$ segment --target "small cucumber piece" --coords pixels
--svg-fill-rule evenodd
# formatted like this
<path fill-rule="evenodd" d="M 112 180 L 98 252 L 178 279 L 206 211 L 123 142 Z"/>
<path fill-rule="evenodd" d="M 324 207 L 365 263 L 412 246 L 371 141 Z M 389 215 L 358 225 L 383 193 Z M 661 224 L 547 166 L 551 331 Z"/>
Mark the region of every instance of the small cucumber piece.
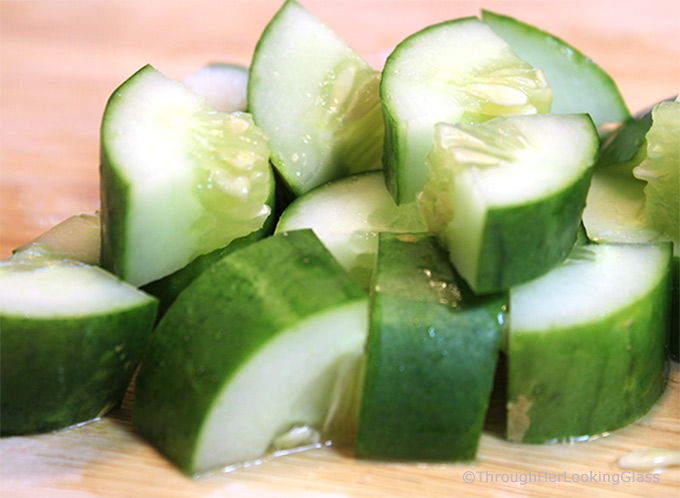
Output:
<path fill-rule="evenodd" d="M 242 112 L 247 111 L 247 92 L 249 69 L 241 65 L 216 62 L 202 67 L 186 76 L 181 82 L 203 97 L 208 105 L 217 111 L 225 113 Z"/>
<path fill-rule="evenodd" d="M 425 232 L 425 227 L 414 203 L 401 206 L 396 205 L 386 189 L 382 172 L 377 171 L 358 174 L 330 182 L 311 191 L 298 198 L 282 213 L 277 226 L 277 232 L 307 228 L 311 228 L 338 261 L 355 279 L 364 289 L 368 290 L 374 266 L 378 232 Z"/>
<path fill-rule="evenodd" d="M 533 66 L 542 69 L 553 93 L 552 113 L 568 114 L 589 113 L 598 127 L 608 124 L 624 122 L 630 117 L 630 113 L 613 79 L 594 62 L 579 51 L 564 41 L 542 30 L 513 18 L 488 11 L 482 10 L 482 20 L 510 45 L 516 54 Z"/>
<path fill-rule="evenodd" d="M 545 273 L 565 258 L 576 240 L 598 146 L 597 131 L 588 115 L 541 115 L 501 117 L 478 125 L 437 125 L 433 150 L 428 158 L 429 178 L 419 199 L 420 208 L 428 228 L 448 248 L 453 265 L 476 293 L 500 292 Z"/>
<path fill-rule="evenodd" d="M 101 248 L 101 226 L 99 212 L 93 215 L 83 214 L 70 217 L 51 228 L 31 241 L 15 249 L 13 253 L 28 249 L 30 245 L 38 243 L 47 246 L 53 251 L 87 264 L 99 265 Z"/>
<path fill-rule="evenodd" d="M 376 273 L 372 290 L 370 328 L 366 349 L 365 379 L 356 442 L 356 451 L 359 456 L 421 461 L 472 460 L 475 456 L 490 397 L 507 301 L 507 294 L 476 297 L 453 271 L 446 253 L 431 236 L 420 234 L 402 234 L 380 233 Z"/>
<path fill-rule="evenodd" d="M 3 436 L 52 431 L 89 421 L 103 415 L 120 403 L 149 339 L 157 305 L 156 300 L 98 267 L 87 265 L 50 250 L 47 246 L 37 243 L 0 262 L 0 392 L 0 432 Z"/>
<path fill-rule="evenodd" d="M 551 92 L 541 71 L 534 68 L 515 55 L 508 44 L 477 18 L 463 18 L 428 27 L 410 36 L 400 43 L 388 58 L 383 71 L 380 92 L 385 120 L 385 146 L 383 162 L 387 185 L 397 204 L 413 202 L 417 193 L 422 190 L 427 176 L 425 160 L 432 146 L 435 124 L 439 122 L 477 123 L 502 115 L 549 112 L 551 103 Z"/>
<path fill-rule="evenodd" d="M 374 70 L 352 49 L 330 29 L 313 16 L 296 1 L 287 0 L 265 29 L 257 45 L 251 65 L 248 93 L 249 109 L 258 125 L 269 135 L 273 163 L 290 192 L 296 196 L 330 180 L 358 172 L 380 168 L 383 138 L 383 124 L 378 92 L 380 73 Z"/>
<path fill-rule="evenodd" d="M 102 120 L 101 139 L 102 265 L 125 280 L 139 286 L 166 276 L 183 267 L 196 257 L 219 248 L 262 227 L 271 210 L 267 203 L 271 187 L 271 173 L 266 135 L 253 124 L 251 116 L 243 113 L 227 114 L 219 113 L 206 105 L 201 97 L 180 83 L 169 78 L 150 66 L 145 66 L 119 87 L 110 98 Z"/>
<path fill-rule="evenodd" d="M 566 261 L 544 276 L 510 290 L 508 398 L 508 438 L 514 441 L 537 443 L 566 439 L 579 439 L 616 429 L 636 420 L 650 409 L 663 391 L 666 379 L 666 364 L 664 344 L 668 327 L 669 314 L 671 243 L 652 244 L 609 244 L 576 246 Z"/>
<path fill-rule="evenodd" d="M 309 442 L 327 425 L 343 425 L 325 420 L 336 403 L 336 387 L 348 364 L 355 365 L 362 352 L 367 330 L 367 296 L 332 257 L 309 229 L 274 235 L 229 254 L 195 279 L 179 296 L 158 325 L 136 380 L 134 422 L 139 432 L 186 473 L 193 474 L 260 458 L 273 449 L 295 445 L 295 434 L 301 427 Z"/>

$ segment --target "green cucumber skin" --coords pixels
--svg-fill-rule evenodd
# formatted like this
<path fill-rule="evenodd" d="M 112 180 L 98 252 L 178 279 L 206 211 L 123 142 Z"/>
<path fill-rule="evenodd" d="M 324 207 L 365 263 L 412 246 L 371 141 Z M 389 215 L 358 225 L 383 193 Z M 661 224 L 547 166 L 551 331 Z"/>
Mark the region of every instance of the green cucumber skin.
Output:
<path fill-rule="evenodd" d="M 387 108 L 383 104 L 383 112 L 385 132 L 384 137 L 384 148 L 382 160 L 383 164 L 383 173 L 385 177 L 385 183 L 397 206 L 409 201 L 408 195 L 403 195 L 406 187 L 401 185 L 399 174 L 399 165 L 402 161 L 398 146 L 399 134 L 398 125 Z M 381 99 L 386 98 L 382 95 L 385 93 L 381 84 Z"/>
<path fill-rule="evenodd" d="M 364 385 L 355 449 L 358 456 L 405 460 L 435 461 L 456 460 L 466 461 L 474 459 L 489 400 L 497 359 L 507 295 L 475 296 L 452 270 L 445 251 L 440 248 L 433 237 L 419 235 L 416 242 L 401 242 L 415 235 L 381 234 L 378 265 L 372 302 Z"/>
<path fill-rule="evenodd" d="M 366 294 L 337 263 L 309 229 L 271 236 L 232 253 L 214 264 L 191 283 L 185 292 L 181 293 L 158 325 L 136 380 L 134 422 L 136 429 L 188 475 L 195 471 L 194 449 L 206 415 L 215 399 L 243 363 L 276 334 L 301 320 L 338 305 L 366 299 Z M 225 304 L 217 310 L 204 303 L 221 301 Z M 237 303 L 231 300 L 234 294 L 242 298 Z M 234 333 L 234 326 L 247 333 Z M 156 390 L 156 385 L 166 385 L 164 390 Z M 309 291 L 323 286 L 324 292 Z M 175 393 L 185 393 L 180 400 Z M 336 285 L 328 285 L 329 280 Z"/>
<path fill-rule="evenodd" d="M 112 316 L 108 314 L 83 318 L 31 320 L 21 317 L 0 317 L 0 333 L 2 345 L 0 349 L 0 363 L 1 367 L 0 432 L 3 436 L 53 431 L 94 419 L 120 403 L 141 357 L 149 341 L 157 307 L 156 299 L 150 300 Z M 27 337 L 39 335 L 40 339 L 27 345 Z"/>
<path fill-rule="evenodd" d="M 592 168 L 589 168 L 580 179 L 558 196 L 554 196 L 533 204 L 488 211 L 485 224 L 479 261 L 486 262 L 480 265 L 476 281 L 472 287 L 479 293 L 498 292 L 540 276 L 565 259 L 576 241 L 578 232 L 581 228 L 581 218 L 592 175 Z M 525 261 L 531 261 L 532 265 L 528 267 Z"/>
<path fill-rule="evenodd" d="M 267 203 L 272 209 L 272 213 L 264 223 L 263 227 L 247 236 L 236 239 L 224 247 L 198 257 L 193 260 L 185 267 L 165 277 L 145 285 L 141 289 L 159 299 L 158 320 L 162 317 L 175 300 L 181 291 L 185 288 L 204 271 L 213 264 L 234 251 L 251 244 L 273 233 L 276 221 L 274 212 L 275 198 L 274 177 L 272 174 L 271 179 L 272 184 L 270 197 Z"/>
<path fill-rule="evenodd" d="M 667 374 L 667 365 L 664 346 L 669 318 L 669 304 L 667 298 L 671 274 L 667 274 L 645 299 L 645 303 L 631 319 L 631 310 L 627 308 L 599 322 L 596 327 L 602 332 L 594 335 L 592 327 L 554 330 L 547 333 L 514 331 L 509 336 L 508 397 L 509 403 L 517 403 L 521 396 L 532 403 L 528 412 L 529 426 L 523 434 L 508 434 L 509 439 L 526 443 L 542 443 L 558 440 L 596 435 L 622 427 L 640 418 L 652 407 L 664 390 Z M 605 361 L 592 361 L 605 356 Z"/>
<path fill-rule="evenodd" d="M 100 263 L 103 268 L 116 275 L 124 274 L 126 264 L 124 260 L 127 234 L 125 229 L 128 212 L 126 207 L 130 204 L 128 198 L 130 186 L 114 173 L 110 165 L 109 153 L 106 147 L 102 146 L 100 161 L 100 191 L 101 207 L 100 211 L 101 221 L 101 250 Z"/>

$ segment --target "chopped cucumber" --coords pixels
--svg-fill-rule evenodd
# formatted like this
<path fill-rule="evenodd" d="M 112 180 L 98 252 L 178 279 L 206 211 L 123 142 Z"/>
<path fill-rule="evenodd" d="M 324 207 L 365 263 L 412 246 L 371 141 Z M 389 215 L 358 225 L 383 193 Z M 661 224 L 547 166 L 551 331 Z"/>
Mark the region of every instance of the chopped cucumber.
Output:
<path fill-rule="evenodd" d="M 108 412 L 120 402 L 148 342 L 156 311 L 156 300 L 101 269 L 66 257 L 40 244 L 33 245 L 0 262 L 0 392 L 0 434 L 12 435 L 51 431 L 92 420 Z"/>
<path fill-rule="evenodd" d="M 649 410 L 663 391 L 666 375 L 664 345 L 669 317 L 671 247 L 668 242 L 654 245 L 633 244 L 576 246 L 566 261 L 544 276 L 510 290 L 508 398 L 508 439 L 536 443 L 596 435 L 618 428 L 639 418 Z"/>
<path fill-rule="evenodd" d="M 309 229 L 274 235 L 228 255 L 194 280 L 180 295 L 160 322 L 136 380 L 134 423 L 142 434 L 187 473 L 198 473 L 263 457 L 267 452 L 291 439 L 290 431 L 296 427 L 305 427 L 308 435 L 320 432 L 324 425 L 343 425 L 325 420 L 337 400 L 333 398 L 334 388 L 347 364 L 356 364 L 362 352 L 367 330 L 367 296 L 332 257 Z"/>
<path fill-rule="evenodd" d="M 591 119 L 586 115 L 560 115 L 544 114 L 498 118 L 478 125 L 437 125 L 433 150 L 428 158 L 429 178 L 418 201 L 428 229 L 448 248 L 453 265 L 475 292 L 482 293 L 504 290 L 545 273 L 567 256 L 576 239 L 598 146 L 598 136 Z"/>
<path fill-rule="evenodd" d="M 287 0 L 268 25 L 258 42 L 251 66 L 248 92 L 249 108 L 256 122 L 271 138 L 272 161 L 287 188 L 296 196 L 330 180 L 353 173 L 380 168 L 383 134 L 382 114 L 378 92 L 380 74 L 372 69 L 361 57 L 325 25 L 313 16 L 294 0 Z"/>
<path fill-rule="evenodd" d="M 70 217 L 51 228 L 31 241 L 14 250 L 14 253 L 28 249 L 30 245 L 38 243 L 46 246 L 54 251 L 87 264 L 99 265 L 101 248 L 101 226 L 99 212 L 93 215 L 85 214 Z"/>
<path fill-rule="evenodd" d="M 444 251 L 431 236 L 419 234 L 401 234 L 381 233 L 380 237 L 375 278 L 372 289 L 370 329 L 366 350 L 365 379 L 356 442 L 356 452 L 361 456 L 408 460 L 471 460 L 475 457 L 492 386 L 508 295 L 475 296 L 455 274 Z"/>
<path fill-rule="evenodd" d="M 413 202 L 417 193 L 422 190 L 427 176 L 425 160 L 432 146 L 435 124 L 439 122 L 453 122 L 474 123 L 505 115 L 549 112 L 551 103 L 551 92 L 541 71 L 532 67 L 514 54 L 508 44 L 477 18 L 464 18 L 428 27 L 407 38 L 398 45 L 386 62 L 380 87 L 381 98 L 385 119 L 385 139 L 384 164 L 388 188 L 398 204 Z"/>
<path fill-rule="evenodd" d="M 163 277 L 183 267 L 196 257 L 219 248 L 262 227 L 271 210 L 267 203 L 271 186 L 266 138 L 247 113 L 221 114 L 207 106 L 201 97 L 180 83 L 165 76 L 150 66 L 145 66 L 119 87 L 110 98 L 102 120 L 101 139 L 102 265 L 135 285 L 142 285 Z"/>
<path fill-rule="evenodd" d="M 376 171 L 357 174 L 325 184 L 296 199 L 282 214 L 277 225 L 277 232 L 307 228 L 311 228 L 333 255 L 364 289 L 368 289 L 374 267 L 378 232 L 423 232 L 425 228 L 414 203 L 397 207 L 386 188 L 382 172 Z"/>
<path fill-rule="evenodd" d="M 271 235 L 274 229 L 274 216 L 269 216 L 260 229 L 245 236 L 234 240 L 224 247 L 215 250 L 211 252 L 197 257 L 184 267 L 167 276 L 142 286 L 142 290 L 158 298 L 159 302 L 158 318 L 160 319 L 177 297 L 192 281 L 213 264 L 232 252 L 248 245 L 264 237 Z M 266 204 L 273 210 L 274 208 L 274 196 L 275 188 L 273 175 L 271 175 L 270 197 Z"/>
<path fill-rule="evenodd" d="M 603 145 L 587 198 L 587 204 L 582 218 L 589 238 L 597 242 L 650 243 L 667 240 L 673 241 L 674 262 L 673 267 L 673 291 L 671 321 L 669 336 L 669 353 L 674 360 L 680 359 L 680 243 L 678 239 L 678 220 L 680 210 L 678 173 L 680 169 L 678 146 L 676 138 L 680 129 L 680 102 L 661 101 L 650 110 L 629 120 L 616 130 Z M 645 170 L 655 172 L 649 176 L 657 189 L 648 200 L 650 187 L 646 181 L 636 177 L 635 173 Z M 660 120 L 654 112 L 660 108 L 663 113 Z M 646 138 L 651 133 L 651 146 Z M 655 125 L 656 118 L 656 131 L 651 132 Z M 650 206 L 652 210 L 652 220 L 649 211 Z"/>
<path fill-rule="evenodd" d="M 206 99 L 205 103 L 217 111 L 225 113 L 242 112 L 247 111 L 247 92 L 249 69 L 245 66 L 217 62 L 206 65 L 185 77 L 181 82 Z"/>
<path fill-rule="evenodd" d="M 511 46 L 515 53 L 534 67 L 541 68 L 553 93 L 552 113 L 574 114 L 579 113 L 589 113 L 598 127 L 608 124 L 624 122 L 630 117 L 630 113 L 615 83 L 610 76 L 594 62 L 579 51 L 564 41 L 542 30 L 510 17 L 483 10 L 481 19 L 488 25 Z"/>

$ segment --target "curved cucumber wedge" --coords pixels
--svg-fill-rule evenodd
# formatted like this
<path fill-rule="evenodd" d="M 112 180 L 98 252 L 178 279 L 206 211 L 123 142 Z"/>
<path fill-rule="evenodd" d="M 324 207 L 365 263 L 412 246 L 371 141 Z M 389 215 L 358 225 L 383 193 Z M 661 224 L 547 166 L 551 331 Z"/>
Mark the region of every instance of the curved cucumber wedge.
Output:
<path fill-rule="evenodd" d="M 398 204 L 413 202 L 417 193 L 422 190 L 427 174 L 425 159 L 432 146 L 435 124 L 439 122 L 479 122 L 503 115 L 549 112 L 551 103 L 551 92 L 540 70 L 535 69 L 515 55 L 508 44 L 477 18 L 464 18 L 428 27 L 410 36 L 400 43 L 386 61 L 380 87 L 381 100 L 385 117 L 385 133 L 384 170 L 389 190 Z"/>
<path fill-rule="evenodd" d="M 249 69 L 241 65 L 215 62 L 202 67 L 183 78 L 182 83 L 203 97 L 208 105 L 219 112 L 230 113 L 240 111 L 244 113 L 247 109 L 247 92 Z"/>
<path fill-rule="evenodd" d="M 269 152 L 264 134 L 254 125 L 250 116 L 242 113 L 230 114 L 218 113 L 205 104 L 202 98 L 180 83 L 165 76 L 150 66 L 145 66 L 119 87 L 110 98 L 103 117 L 101 131 L 102 265 L 131 283 L 141 285 L 161 278 L 183 267 L 196 257 L 219 248 L 260 228 L 271 211 L 267 203 L 271 186 Z"/>
<path fill-rule="evenodd" d="M 338 261 L 355 279 L 364 289 L 368 289 L 374 267 L 378 232 L 424 232 L 425 228 L 414 203 L 397 207 L 386 188 L 382 172 L 377 171 L 358 174 L 330 182 L 307 193 L 295 200 L 281 215 L 276 230 L 278 232 L 307 228 L 311 228 Z"/>
<path fill-rule="evenodd" d="M 434 147 L 428 159 L 429 177 L 419 201 L 422 214 L 428 227 L 448 249 L 454 266 L 475 292 L 482 293 L 504 290 L 545 273 L 565 258 L 576 240 L 598 146 L 597 131 L 588 115 L 544 115 L 510 116 L 475 125 L 437 125 Z"/>
<path fill-rule="evenodd" d="M 293 0 L 287 0 L 266 28 L 257 45 L 251 66 L 248 92 L 249 108 L 256 122 L 270 137 L 273 163 L 289 190 L 296 196 L 330 180 L 353 173 L 379 168 L 383 141 L 382 113 L 378 93 L 379 75 L 352 49 L 331 30 Z"/>
<path fill-rule="evenodd" d="M 552 113 L 574 114 L 579 113 L 589 113 L 598 127 L 607 124 L 624 122 L 630 117 L 630 113 L 613 79 L 594 62 L 572 46 L 549 33 L 510 17 L 483 10 L 481 19 L 509 44 L 517 55 L 533 66 L 542 69 L 553 93 Z"/>
<path fill-rule="evenodd" d="M 291 428 L 304 427 L 307 433 L 319 433 L 333 404 L 334 387 L 347 362 L 354 364 L 362 352 L 367 330 L 367 296 L 337 263 L 309 229 L 274 235 L 228 255 L 194 280 L 180 295 L 161 321 L 155 333 L 136 380 L 134 422 L 138 430 L 185 472 L 194 474 L 263 457 L 273 446 L 280 447 L 282 435 L 290 436 Z"/>
<path fill-rule="evenodd" d="M 433 237 L 421 234 L 399 234 L 381 233 L 379 241 L 376 274 L 372 291 L 372 304 L 364 384 L 355 449 L 358 455 L 401 460 L 472 460 L 475 456 L 488 404 L 496 366 L 507 295 L 476 297 L 453 271 L 446 254 Z"/>
<path fill-rule="evenodd" d="M 666 367 L 664 344 L 669 317 L 671 247 L 669 242 L 655 245 L 596 245 L 576 246 L 565 262 L 544 276 L 510 290 L 508 401 L 508 439 L 536 443 L 595 435 L 618 428 L 639 418 L 649 410 L 665 387 Z"/>
<path fill-rule="evenodd" d="M 7 435 L 52 431 L 91 420 L 106 413 L 120 403 L 149 339 L 157 305 L 156 300 L 101 269 L 63 256 L 40 244 L 33 245 L 0 262 L 0 392 L 0 434 Z"/>

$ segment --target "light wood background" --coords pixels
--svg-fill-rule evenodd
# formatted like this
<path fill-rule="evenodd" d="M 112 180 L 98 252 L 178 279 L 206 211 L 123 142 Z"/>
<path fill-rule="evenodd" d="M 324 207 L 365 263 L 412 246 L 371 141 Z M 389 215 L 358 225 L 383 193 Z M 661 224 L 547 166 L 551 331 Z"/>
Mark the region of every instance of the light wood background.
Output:
<path fill-rule="evenodd" d="M 98 210 L 98 125 L 108 97 L 115 88 L 142 65 L 149 63 L 176 79 L 210 61 L 248 63 L 260 33 L 281 3 L 276 0 L 32 1 L 0 0 L 0 257 L 70 215 Z M 667 393 L 656 408 L 641 421 L 599 440 L 570 445 L 522 446 L 506 443 L 493 429 L 485 433 L 475 465 L 406 465 L 359 461 L 344 449 L 325 448 L 281 458 L 231 473 L 191 481 L 180 474 L 129 428 L 130 400 L 115 413 L 97 422 L 61 433 L 0 440 L 0 497 L 261 497 L 338 498 L 342 497 L 565 496 L 581 494 L 592 496 L 680 496 L 680 468 L 660 472 L 657 483 L 622 482 L 617 485 L 594 481 L 631 478 L 614 464 L 626 452 L 655 447 L 680 449 L 680 377 L 675 367 Z M 680 90 L 680 3 L 674 0 L 621 1 L 595 0 L 547 1 L 381 0 L 303 0 L 304 5 L 333 29 L 378 69 L 398 41 L 427 25 L 452 18 L 478 14 L 482 7 L 514 16 L 537 25 L 571 42 L 612 74 L 633 113 Z M 580 477 L 581 482 L 549 483 L 546 473 Z M 464 472 L 473 472 L 474 482 L 464 483 Z M 534 478 L 527 484 L 505 481 Z"/>

